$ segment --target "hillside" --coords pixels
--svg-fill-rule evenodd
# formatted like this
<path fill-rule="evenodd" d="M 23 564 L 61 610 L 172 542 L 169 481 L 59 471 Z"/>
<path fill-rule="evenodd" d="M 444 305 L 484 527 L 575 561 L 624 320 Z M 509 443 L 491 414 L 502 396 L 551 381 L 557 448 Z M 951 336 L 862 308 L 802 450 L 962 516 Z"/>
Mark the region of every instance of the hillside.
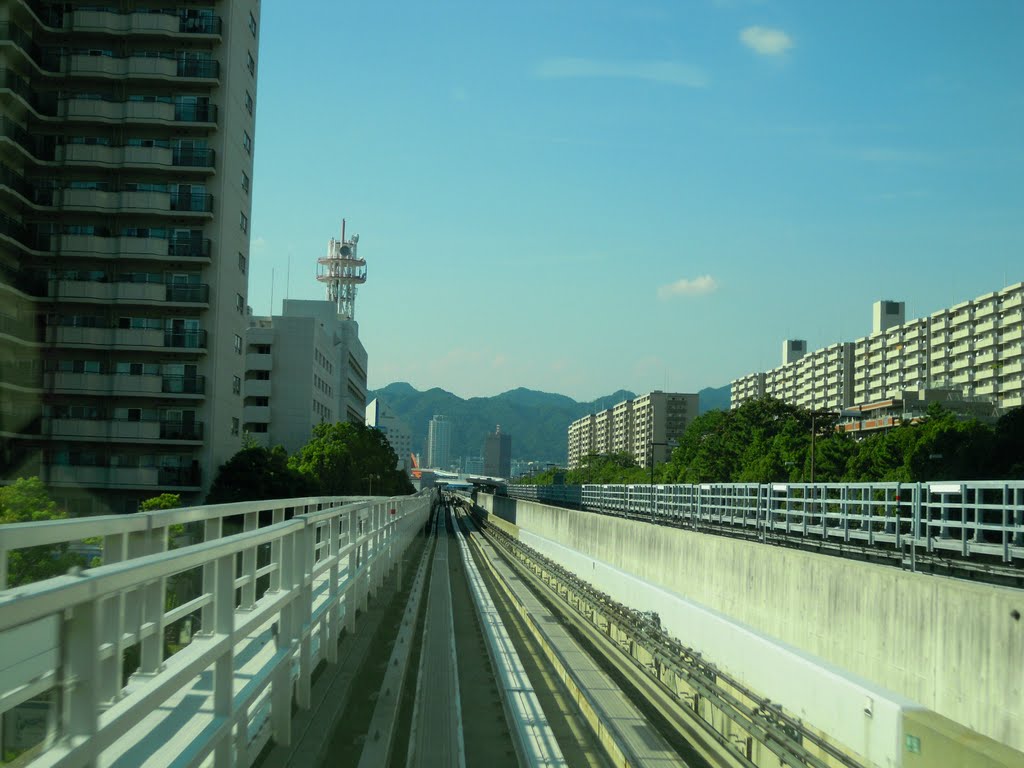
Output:
<path fill-rule="evenodd" d="M 435 388 L 422 392 L 403 382 L 397 382 L 369 393 L 368 399 L 379 398 L 411 428 L 413 449 L 422 453 L 425 446 L 429 420 L 435 414 L 444 414 L 452 420 L 452 457 L 482 455 L 484 439 L 498 424 L 512 436 L 512 457 L 564 464 L 567 458 L 566 429 L 571 422 L 587 414 L 606 409 L 619 402 L 636 396 L 624 389 L 584 404 L 563 395 L 518 388 L 495 396 L 464 399 L 443 389 Z M 729 385 L 716 389 L 708 388 L 700 392 L 702 413 L 714 407 L 728 408 Z"/>

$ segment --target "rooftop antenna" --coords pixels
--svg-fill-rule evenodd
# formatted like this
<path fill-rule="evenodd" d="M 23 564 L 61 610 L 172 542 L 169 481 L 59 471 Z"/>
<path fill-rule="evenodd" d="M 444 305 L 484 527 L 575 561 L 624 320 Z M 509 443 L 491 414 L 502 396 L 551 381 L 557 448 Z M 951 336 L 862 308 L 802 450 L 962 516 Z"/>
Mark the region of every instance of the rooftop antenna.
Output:
<path fill-rule="evenodd" d="M 340 239 L 330 238 L 326 256 L 318 259 L 318 269 L 317 280 L 325 284 L 327 300 L 336 304 L 338 315 L 346 319 L 354 319 L 354 308 L 357 286 L 366 282 L 366 261 L 357 256 L 358 235 L 354 235 L 348 240 L 345 235 L 346 222 L 343 218 Z"/>
<path fill-rule="evenodd" d="M 270 306 L 269 315 L 273 316 L 274 290 L 275 271 L 272 267 L 271 285 L 270 290 Z"/>

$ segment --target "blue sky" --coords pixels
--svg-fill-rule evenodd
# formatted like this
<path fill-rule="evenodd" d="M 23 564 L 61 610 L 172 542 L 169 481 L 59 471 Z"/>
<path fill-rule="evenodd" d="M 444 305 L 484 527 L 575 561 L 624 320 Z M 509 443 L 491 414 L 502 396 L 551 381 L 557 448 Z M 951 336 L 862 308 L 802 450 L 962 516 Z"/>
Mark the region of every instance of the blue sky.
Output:
<path fill-rule="evenodd" d="M 314 267 L 345 216 L 368 263 L 368 280 L 357 298 L 356 316 L 370 359 L 370 387 L 404 380 L 423 390 L 436 385 L 465 396 L 491 395 L 521 386 L 588 399 L 619 389 L 693 391 L 779 364 L 782 339 L 806 338 L 812 348 L 868 334 L 873 300 L 904 300 L 912 318 L 1024 279 L 1024 2 L 832 2 L 521 0 L 517 2 L 311 2 L 292 3 L 265 2 L 261 27 L 250 305 L 264 315 L 283 298 L 320 298 Z"/>

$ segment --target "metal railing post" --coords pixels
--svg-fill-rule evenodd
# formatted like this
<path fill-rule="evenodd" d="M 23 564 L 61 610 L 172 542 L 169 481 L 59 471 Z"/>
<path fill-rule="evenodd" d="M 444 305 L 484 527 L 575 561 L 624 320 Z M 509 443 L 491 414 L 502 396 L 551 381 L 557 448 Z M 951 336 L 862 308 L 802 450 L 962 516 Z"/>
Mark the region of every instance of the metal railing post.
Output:
<path fill-rule="evenodd" d="M 250 547 L 241 554 L 241 562 L 242 576 L 248 579 L 241 588 L 240 603 L 239 607 L 244 610 L 251 610 L 256 602 L 256 573 L 257 553 L 255 547 Z M 243 532 L 254 531 L 258 526 L 258 518 L 259 512 L 247 512 L 243 518 Z"/>
<path fill-rule="evenodd" d="M 214 633 L 218 636 L 232 636 L 234 628 L 235 596 L 235 559 L 233 555 L 226 555 L 218 558 L 213 565 L 215 572 L 215 587 L 213 611 L 215 624 Z M 214 663 L 213 680 L 213 704 L 215 716 L 231 723 L 233 714 L 233 672 L 234 646 L 228 642 Z M 225 735 L 219 739 L 215 747 L 215 765 L 231 767 L 233 754 L 230 728 Z"/>
<path fill-rule="evenodd" d="M 74 606 L 63 626 L 61 649 L 62 655 L 62 691 L 64 708 L 63 727 L 60 735 L 72 742 L 78 739 L 91 737 L 98 732 L 100 695 L 99 684 L 99 663 L 96 651 L 101 640 L 101 624 L 100 605 L 97 599 Z M 86 765 L 95 765 L 95 760 L 90 760 Z"/>
<path fill-rule="evenodd" d="M 208 595 L 212 594 L 216 587 L 215 563 L 207 563 L 202 566 L 202 586 L 203 594 Z M 204 542 L 210 541 L 221 538 L 223 530 L 222 519 L 218 517 L 204 520 Z M 202 634 L 211 634 L 214 621 L 213 606 L 208 603 L 201 608 L 200 617 Z"/>

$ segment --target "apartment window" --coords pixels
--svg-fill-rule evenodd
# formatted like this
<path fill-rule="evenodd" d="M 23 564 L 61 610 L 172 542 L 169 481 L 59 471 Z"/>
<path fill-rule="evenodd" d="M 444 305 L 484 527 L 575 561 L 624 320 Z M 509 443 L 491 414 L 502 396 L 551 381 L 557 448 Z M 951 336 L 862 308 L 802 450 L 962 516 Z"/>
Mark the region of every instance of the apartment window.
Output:
<path fill-rule="evenodd" d="M 243 131 L 243 146 L 247 153 L 252 154 L 252 140 L 250 136 L 247 131 Z"/>
<path fill-rule="evenodd" d="M 251 51 L 247 51 L 247 68 L 251 75 L 255 76 L 255 61 Z"/>
<path fill-rule="evenodd" d="M 246 91 L 245 98 L 245 107 L 249 114 L 252 115 L 254 107 L 253 97 L 251 95 L 248 91 Z"/>
<path fill-rule="evenodd" d="M 243 233 L 248 233 L 248 218 L 243 211 L 240 215 L 240 228 Z"/>
<path fill-rule="evenodd" d="M 231 417 L 231 435 L 236 437 L 239 433 L 240 423 L 239 418 L 235 417 Z"/>
<path fill-rule="evenodd" d="M 241 393 L 241 378 L 238 376 L 234 376 L 232 383 L 232 390 L 233 394 L 238 395 Z"/>
<path fill-rule="evenodd" d="M 247 258 L 243 253 L 239 252 L 238 255 L 238 266 L 239 270 L 242 274 L 246 274 L 247 264 Z"/>
<path fill-rule="evenodd" d="M 245 171 L 242 171 L 241 185 L 243 190 L 248 194 L 250 190 L 250 181 L 249 177 Z"/>
<path fill-rule="evenodd" d="M 257 30 L 257 24 L 254 15 L 250 11 L 249 18 L 249 28 L 251 33 L 255 38 Z"/>
<path fill-rule="evenodd" d="M 244 297 L 240 294 L 236 294 L 236 309 L 239 314 L 244 314 L 245 305 L 245 301 Z"/>
<path fill-rule="evenodd" d="M 241 337 L 237 334 L 235 334 L 233 344 L 235 353 L 240 355 L 242 348 L 242 341 Z"/>

